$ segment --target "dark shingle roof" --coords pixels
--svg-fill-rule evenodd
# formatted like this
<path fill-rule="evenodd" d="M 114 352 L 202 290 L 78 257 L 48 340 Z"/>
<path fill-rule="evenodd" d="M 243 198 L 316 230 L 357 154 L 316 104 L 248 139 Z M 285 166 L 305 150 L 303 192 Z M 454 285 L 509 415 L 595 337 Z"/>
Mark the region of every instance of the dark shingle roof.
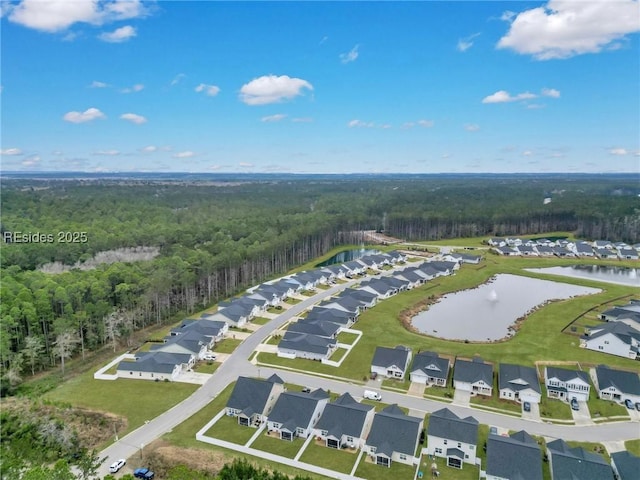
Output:
<path fill-rule="evenodd" d="M 640 472 L 640 458 L 627 451 L 622 451 L 611 454 L 612 461 L 615 465 L 619 476 L 619 480 L 637 480 L 638 476 L 638 472 Z"/>
<path fill-rule="evenodd" d="M 549 379 L 553 378 L 557 378 L 561 381 L 566 382 L 575 379 L 576 377 L 579 378 L 588 384 L 589 382 L 589 376 L 586 372 L 567 369 L 556 367 L 546 366 L 546 378 Z"/>
<path fill-rule="evenodd" d="M 551 456 L 552 476 L 554 480 L 613 480 L 613 474 L 611 466 L 606 462 L 602 456 L 589 452 L 580 447 L 570 448 L 562 439 L 558 439 L 547 444 Z"/>
<path fill-rule="evenodd" d="M 454 381 L 473 383 L 482 380 L 487 384 L 491 386 L 493 385 L 493 365 L 485 363 L 479 358 L 475 358 L 471 360 L 456 359 L 454 369 Z"/>
<path fill-rule="evenodd" d="M 168 374 L 172 373 L 176 365 L 188 363 L 192 356 L 187 354 L 164 352 L 147 352 L 136 355 L 136 361 L 123 361 L 118 364 L 117 370 Z"/>
<path fill-rule="evenodd" d="M 381 411 L 375 414 L 371 429 L 368 437 L 366 441 L 367 445 L 376 447 L 376 453 L 380 452 L 390 457 L 393 452 L 402 453 L 411 456 L 414 456 L 421 428 L 422 418 L 413 417 L 407 415 L 395 405 L 390 405 Z"/>
<path fill-rule="evenodd" d="M 249 417 L 257 413 L 263 413 L 272 390 L 274 383 L 268 380 L 258 379 L 240 376 L 236 383 L 226 406 L 240 411 L 245 415 Z"/>
<path fill-rule="evenodd" d="M 394 348 L 384 347 L 377 347 L 374 354 L 372 362 L 372 366 L 387 368 L 393 366 L 395 366 L 404 371 L 409 357 L 410 351 L 407 347 L 398 346 Z"/>
<path fill-rule="evenodd" d="M 625 323 L 617 321 L 619 322 L 609 322 L 591 329 L 589 335 L 582 338 L 588 340 L 600 337 L 609 334 L 611 334 L 618 338 L 624 343 L 630 345 L 633 343 L 632 338 L 640 342 L 640 331 L 632 327 Z"/>
<path fill-rule="evenodd" d="M 320 400 L 329 398 L 329 394 L 322 390 L 312 392 L 313 394 L 298 392 L 284 392 L 278 398 L 267 420 L 288 425 L 288 429 L 293 431 L 298 427 L 306 428 L 310 423 L 313 414 Z"/>
<path fill-rule="evenodd" d="M 427 351 L 418 353 L 415 357 L 411 368 L 411 372 L 420 371 L 432 377 L 447 379 L 450 363 L 448 359 L 439 357 L 436 353 Z"/>
<path fill-rule="evenodd" d="M 475 445 L 478 437 L 478 428 L 479 422 L 474 418 L 470 416 L 463 419 L 454 414 L 451 410 L 445 408 L 435 412 L 430 416 L 427 434 L 432 436 Z"/>
<path fill-rule="evenodd" d="M 359 404 L 350 394 L 345 393 L 333 402 L 327 404 L 321 417 L 316 426 L 317 429 L 328 431 L 329 435 L 339 439 L 343 435 L 352 436 L 358 439 L 362 433 L 367 413 L 374 408 L 372 405 Z"/>
<path fill-rule="evenodd" d="M 487 475 L 503 478 L 527 480 L 542 480 L 542 461 L 540 448 L 535 440 L 523 430 L 507 437 L 490 434 L 487 443 L 487 452 L 486 469 Z"/>
<path fill-rule="evenodd" d="M 326 354 L 331 346 L 336 344 L 335 339 L 302 333 L 292 332 L 286 332 L 278 345 L 279 348 L 321 354 Z"/>
<path fill-rule="evenodd" d="M 632 395 L 640 395 L 640 376 L 635 372 L 624 371 L 612 369 L 605 365 L 598 365 L 595 370 L 599 389 L 603 390 L 612 386 L 624 393 Z"/>
<path fill-rule="evenodd" d="M 519 391 L 530 388 L 539 393 L 541 393 L 541 389 L 538 380 L 535 368 L 526 366 L 510 364 L 500 364 L 499 369 L 499 389 L 509 388 L 515 391 Z"/>
<path fill-rule="evenodd" d="M 293 332 L 310 334 L 325 337 L 331 337 L 336 334 L 340 327 L 338 324 L 328 321 L 299 321 L 289 325 L 287 329 L 288 332 Z"/>

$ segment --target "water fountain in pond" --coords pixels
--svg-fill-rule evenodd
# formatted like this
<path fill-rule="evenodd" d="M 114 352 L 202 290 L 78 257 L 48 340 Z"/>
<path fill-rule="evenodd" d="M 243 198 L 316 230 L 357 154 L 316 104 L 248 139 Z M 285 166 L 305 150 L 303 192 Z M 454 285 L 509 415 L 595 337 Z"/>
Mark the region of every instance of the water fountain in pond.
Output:
<path fill-rule="evenodd" d="M 494 288 L 490 293 L 488 297 L 489 301 L 493 302 L 497 302 L 498 300 L 497 292 L 496 292 Z"/>

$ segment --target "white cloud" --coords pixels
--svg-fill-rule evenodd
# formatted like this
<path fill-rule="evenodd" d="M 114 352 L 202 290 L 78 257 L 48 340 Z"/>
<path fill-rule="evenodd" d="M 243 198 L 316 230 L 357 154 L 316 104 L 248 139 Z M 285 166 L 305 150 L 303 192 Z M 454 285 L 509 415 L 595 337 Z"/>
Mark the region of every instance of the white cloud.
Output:
<path fill-rule="evenodd" d="M 179 73 L 174 77 L 170 83 L 170 86 L 174 86 L 181 82 L 181 80 L 185 78 L 187 76 L 183 73 Z"/>
<path fill-rule="evenodd" d="M 96 108 L 92 107 L 83 112 L 73 111 L 66 113 L 63 117 L 64 120 L 73 123 L 82 123 L 90 121 L 97 119 L 102 119 L 106 118 L 103 112 Z"/>
<path fill-rule="evenodd" d="M 254 164 L 247 162 L 240 162 L 239 165 L 240 167 L 245 168 L 249 168 L 254 167 Z"/>
<path fill-rule="evenodd" d="M 130 93 L 139 92 L 143 90 L 145 85 L 141 84 L 136 84 L 131 87 L 127 87 L 120 90 L 121 93 L 125 93 L 126 94 Z"/>
<path fill-rule="evenodd" d="M 619 48 L 617 41 L 632 33 L 640 31 L 640 15 L 637 0 L 594 1 L 550 0 L 546 6 L 534 8 L 512 16 L 503 15 L 504 19 L 511 22 L 509 32 L 498 41 L 497 48 L 509 48 L 521 54 L 533 55 L 537 60 L 562 59 L 588 53 L 597 53 L 606 48 Z"/>
<path fill-rule="evenodd" d="M 93 155 L 108 156 L 116 156 L 120 154 L 119 150 L 111 149 L 109 150 L 101 150 L 93 152 Z"/>
<path fill-rule="evenodd" d="M 353 119 L 355 120 L 352 120 L 347 124 L 349 128 L 372 128 L 376 125 L 372 122 L 365 122 L 357 119 Z"/>
<path fill-rule="evenodd" d="M 23 0 L 13 6 L 3 2 L 3 8 L 10 21 L 29 28 L 52 33 L 66 30 L 76 23 L 87 23 L 93 25 L 102 25 L 114 21 L 143 17 L 150 13 L 140 0 L 116 0 L 112 1 L 94 0 L 71 1 L 67 0 Z"/>
<path fill-rule="evenodd" d="M 522 152 L 522 155 L 525 156 L 532 156 L 533 154 L 534 153 L 530 150 L 526 150 Z"/>
<path fill-rule="evenodd" d="M 508 92 L 504 90 L 500 90 L 491 95 L 485 97 L 481 102 L 486 104 L 495 103 L 502 103 L 513 102 L 523 100 L 532 99 L 537 97 L 537 95 L 527 92 L 522 93 L 512 96 Z"/>
<path fill-rule="evenodd" d="M 284 114 L 275 114 L 273 115 L 265 116 L 261 118 L 262 123 L 263 122 L 277 122 L 283 120 L 288 115 Z"/>
<path fill-rule="evenodd" d="M 178 152 L 172 155 L 173 158 L 190 158 L 195 156 L 195 152 L 191 151 L 181 151 L 183 152 Z"/>
<path fill-rule="evenodd" d="M 154 152 L 157 151 L 158 148 L 156 146 L 150 145 L 142 148 L 141 151 L 148 153 Z"/>
<path fill-rule="evenodd" d="M 555 89 L 544 88 L 541 93 L 543 97 L 544 96 L 554 98 L 559 98 L 560 96 L 560 91 L 559 91 Z"/>
<path fill-rule="evenodd" d="M 215 96 L 220 92 L 220 88 L 218 86 L 201 83 L 194 90 L 199 93 L 204 91 L 207 96 Z"/>
<path fill-rule="evenodd" d="M 26 167 L 31 167 L 38 166 L 41 160 L 41 158 L 37 155 L 33 155 L 29 157 L 28 157 L 21 162 L 22 165 Z"/>
<path fill-rule="evenodd" d="M 427 120 L 421 119 L 423 120 L 418 120 L 417 124 L 425 128 L 430 128 L 434 126 L 434 121 L 432 120 Z"/>
<path fill-rule="evenodd" d="M 297 123 L 309 123 L 313 122 L 313 118 L 309 117 L 298 117 L 296 118 L 292 118 L 292 120 L 290 121 Z"/>
<path fill-rule="evenodd" d="M 280 102 L 291 99 L 302 94 L 303 89 L 313 90 L 312 86 L 308 81 L 298 78 L 293 78 L 286 75 L 281 76 L 269 75 L 258 77 L 241 87 L 239 96 L 241 101 L 248 105 L 261 105 Z"/>
<path fill-rule="evenodd" d="M 355 45 L 350 51 L 345 53 L 341 53 L 339 56 L 340 59 L 343 64 L 349 63 L 354 61 L 358 58 L 359 54 L 359 45 Z"/>
<path fill-rule="evenodd" d="M 473 40 L 480 35 L 480 33 L 476 33 L 474 34 L 469 36 L 458 40 L 457 46 L 456 47 L 458 51 L 463 52 L 464 52 L 473 46 Z"/>
<path fill-rule="evenodd" d="M 480 126 L 477 124 L 466 124 L 464 127 L 465 130 L 471 132 L 475 132 L 480 130 Z"/>
<path fill-rule="evenodd" d="M 23 154 L 22 150 L 18 148 L 6 148 L 8 149 L 4 149 L 0 150 L 0 155 L 5 155 L 10 156 L 19 155 Z"/>
<path fill-rule="evenodd" d="M 103 82 L 97 81 L 94 80 L 89 86 L 89 88 L 107 88 L 109 85 Z"/>
<path fill-rule="evenodd" d="M 143 116 L 133 113 L 125 113 L 120 116 L 120 119 L 126 120 L 131 122 L 135 124 L 142 124 L 147 122 L 147 119 Z"/>
<path fill-rule="evenodd" d="M 131 38 L 136 36 L 136 29 L 129 25 L 118 28 L 112 32 L 104 32 L 97 37 L 101 40 L 111 43 L 121 43 L 126 41 Z"/>
<path fill-rule="evenodd" d="M 618 156 L 624 156 L 628 154 L 629 152 L 624 148 L 613 148 L 609 150 L 609 152 L 610 154 Z"/>

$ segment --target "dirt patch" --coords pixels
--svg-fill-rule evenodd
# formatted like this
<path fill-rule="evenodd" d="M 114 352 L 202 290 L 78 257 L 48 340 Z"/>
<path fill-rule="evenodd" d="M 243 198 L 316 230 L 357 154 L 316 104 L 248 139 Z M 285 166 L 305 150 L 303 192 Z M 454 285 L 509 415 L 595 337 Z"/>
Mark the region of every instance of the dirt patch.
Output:
<path fill-rule="evenodd" d="M 159 477 L 164 478 L 169 470 L 176 465 L 184 465 L 193 470 L 205 472 L 215 476 L 221 470 L 224 464 L 233 461 L 230 457 L 221 452 L 204 449 L 175 447 L 163 440 L 156 440 L 145 448 L 145 452 L 146 462 L 149 466 Z"/>

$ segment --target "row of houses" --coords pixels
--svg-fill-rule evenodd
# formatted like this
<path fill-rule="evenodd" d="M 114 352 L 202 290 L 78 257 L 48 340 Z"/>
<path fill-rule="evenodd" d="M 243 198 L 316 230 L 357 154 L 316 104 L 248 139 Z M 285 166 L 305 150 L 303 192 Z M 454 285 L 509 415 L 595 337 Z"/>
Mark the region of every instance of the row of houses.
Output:
<path fill-rule="evenodd" d="M 331 356 L 337 347 L 337 336 L 342 330 L 350 328 L 355 323 L 362 312 L 374 306 L 380 301 L 391 297 L 399 293 L 419 286 L 439 276 L 452 274 L 459 266 L 458 261 L 429 261 L 399 270 L 388 276 L 375 276 L 361 282 L 357 287 L 345 289 L 337 295 L 322 302 L 308 311 L 306 316 L 289 325 L 277 347 L 278 356 L 288 358 L 298 358 L 327 361 Z M 358 275 L 367 271 L 377 271 L 385 265 L 385 254 L 364 256 L 360 259 L 343 265 L 345 269 L 349 268 L 350 275 Z M 403 256 L 392 256 L 396 263 L 405 261 Z M 362 267 L 362 272 L 358 272 L 353 262 L 357 262 Z M 470 260 L 479 261 L 479 257 L 466 256 Z M 387 259 L 388 264 L 393 264 L 392 260 Z"/>
<path fill-rule="evenodd" d="M 411 381 L 430 386 L 447 387 L 452 361 L 433 352 L 426 351 L 417 353 L 410 368 L 411 350 L 402 346 L 392 347 L 376 347 L 371 365 L 371 373 L 389 378 L 404 379 L 408 370 Z M 541 398 L 541 390 L 536 369 L 532 367 L 513 364 L 501 363 L 497 374 L 499 398 L 519 402 L 539 403 Z M 612 369 L 603 364 L 595 368 L 594 383 L 600 398 L 622 403 L 628 399 L 635 403 L 640 400 L 640 378 L 637 373 Z M 544 378 L 548 397 L 568 401 L 575 397 L 578 401 L 587 401 L 590 394 L 589 374 L 584 371 L 548 366 L 544 370 Z M 479 395 L 492 396 L 494 381 L 494 368 L 492 364 L 484 362 L 480 357 L 469 359 L 456 358 L 453 370 L 453 388 Z"/>
<path fill-rule="evenodd" d="M 419 445 L 424 434 L 424 419 L 405 414 L 397 405 L 390 405 L 376 413 L 373 406 L 358 402 L 348 392 L 331 401 L 329 393 L 321 389 L 309 392 L 286 391 L 283 382 L 276 374 L 266 380 L 240 376 L 226 406 L 226 414 L 237 418 L 239 425 L 257 427 L 266 423 L 267 431 L 285 441 L 312 436 L 327 447 L 337 449 L 346 448 L 363 450 L 375 464 L 388 467 L 394 462 L 412 465 L 419 462 Z M 570 448 L 562 439 L 547 443 L 546 450 L 553 479 L 605 480 L 614 478 L 614 472 L 620 480 L 636 479 L 640 458 L 626 452 L 613 453 L 611 466 L 600 455 L 577 448 Z M 473 416 L 461 418 L 446 407 L 430 414 L 426 432 L 426 454 L 445 459 L 448 467 L 462 469 L 465 464 L 479 465 L 478 451 L 479 423 Z M 487 479 L 494 480 L 520 479 L 525 480 L 542 480 L 542 451 L 539 443 L 524 430 L 505 436 L 490 433 L 486 445 L 486 463 L 484 472 Z"/>
<path fill-rule="evenodd" d="M 632 359 L 640 359 L 640 300 L 630 300 L 628 304 L 614 307 L 603 312 L 598 317 L 606 323 L 589 329 L 580 339 L 580 347 L 592 350 Z"/>
<path fill-rule="evenodd" d="M 507 237 L 508 238 L 491 238 L 486 242 L 493 247 L 493 251 L 501 255 L 514 256 L 547 256 L 570 257 L 587 257 L 605 259 L 638 260 L 640 255 L 640 244 L 630 245 L 623 242 L 613 243 L 599 240 L 594 242 L 582 241 L 569 241 L 565 239 L 556 241 L 541 239 L 536 240 Z"/>
<path fill-rule="evenodd" d="M 162 342 L 152 344 L 149 351 L 136 353 L 134 361 L 121 361 L 117 367 L 117 375 L 121 378 L 129 378 L 153 380 L 164 380 L 173 381 L 183 372 L 192 368 L 197 360 L 201 360 L 210 355 L 216 343 L 222 340 L 228 332 L 228 326 L 225 322 L 203 319 L 197 320 L 185 319 L 165 337 Z"/>
<path fill-rule="evenodd" d="M 267 432 L 285 441 L 312 436 L 329 448 L 363 449 L 376 463 L 388 467 L 394 461 L 411 465 L 417 462 L 416 453 L 423 427 L 423 419 L 405 414 L 397 405 L 391 405 L 376 413 L 374 406 L 359 403 L 347 392 L 331 402 L 329 393 L 321 389 L 309 392 L 285 391 L 283 382 L 276 374 L 267 379 L 239 377 L 226 406 L 226 414 L 237 418 L 239 425 L 257 427 L 266 422 Z"/>

